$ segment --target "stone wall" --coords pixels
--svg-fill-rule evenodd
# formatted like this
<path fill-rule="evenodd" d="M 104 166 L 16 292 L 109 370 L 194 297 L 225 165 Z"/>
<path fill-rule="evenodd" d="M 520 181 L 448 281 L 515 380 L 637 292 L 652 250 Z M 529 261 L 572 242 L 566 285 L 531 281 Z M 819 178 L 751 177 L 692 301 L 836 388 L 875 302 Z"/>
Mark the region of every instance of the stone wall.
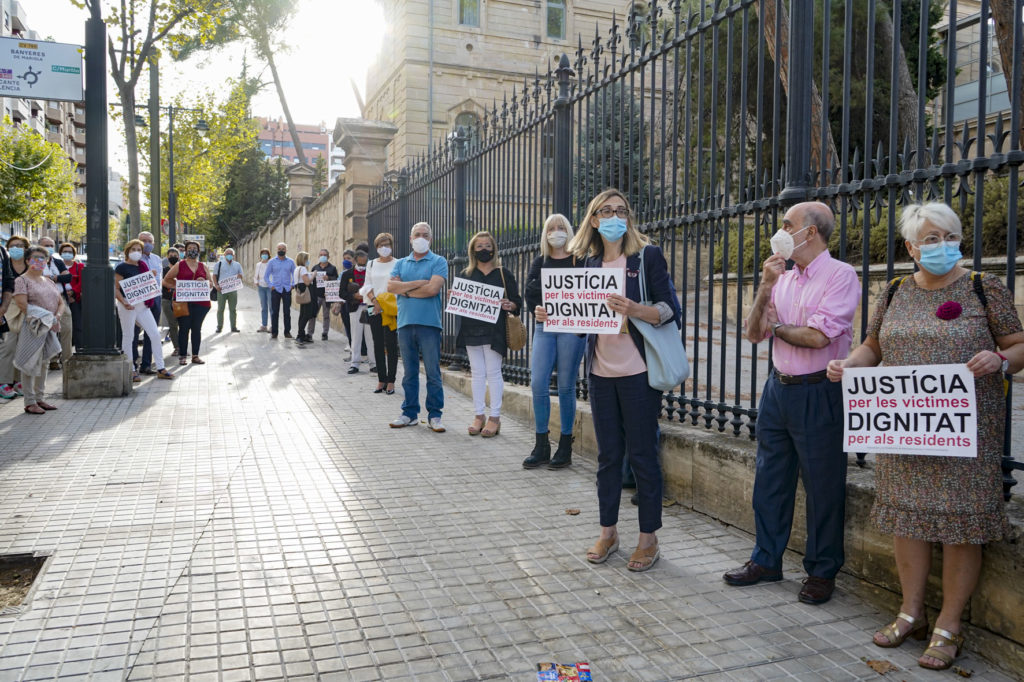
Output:
<path fill-rule="evenodd" d="M 661 421 L 661 453 L 665 482 L 665 496 L 681 505 L 753 534 L 754 522 L 751 501 L 755 469 L 755 444 L 747 438 L 738 438 L 694 426 Z M 1024 563 L 1024 499 L 1017 495 L 1008 506 L 1012 529 L 1009 539 L 986 546 L 980 583 L 968 606 L 965 617 L 968 646 L 1007 671 L 1024 671 L 1024 581 L 1021 577 Z M 847 489 L 846 528 L 846 561 L 842 573 L 841 585 L 853 585 L 858 595 L 877 605 L 883 612 L 895 614 L 900 605 L 899 588 L 891 537 L 879 533 L 868 520 L 874 497 L 874 477 L 870 461 L 861 469 L 850 456 Z M 579 402 L 576 416 L 574 454 L 595 462 L 597 450 L 589 404 Z M 532 423 L 532 396 L 529 387 L 505 385 L 502 411 Z M 801 489 L 797 494 L 790 550 L 800 556 L 806 539 L 805 500 Z M 941 549 L 936 548 L 926 601 L 932 622 L 941 602 Z M 446 386 L 471 396 L 469 372 L 443 371 Z M 556 433 L 559 427 L 558 402 L 552 399 L 551 432 Z M 863 633 L 864 642 L 869 640 L 873 631 L 867 627 Z M 876 625 L 884 626 L 890 618 L 884 614 Z"/>

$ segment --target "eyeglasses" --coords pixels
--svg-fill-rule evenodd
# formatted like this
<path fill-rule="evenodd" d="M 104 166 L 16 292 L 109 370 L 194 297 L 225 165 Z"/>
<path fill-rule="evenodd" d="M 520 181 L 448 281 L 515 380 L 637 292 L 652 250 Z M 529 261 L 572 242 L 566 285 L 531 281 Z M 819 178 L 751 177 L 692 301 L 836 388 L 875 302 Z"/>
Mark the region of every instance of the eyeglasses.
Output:
<path fill-rule="evenodd" d="M 609 218 L 613 215 L 624 219 L 629 216 L 629 210 L 624 206 L 615 207 L 605 206 L 596 211 L 596 215 L 601 218 Z"/>
<path fill-rule="evenodd" d="M 926 245 L 933 246 L 944 242 L 948 244 L 960 244 L 963 236 L 955 234 L 949 234 L 944 238 L 934 234 L 932 234 L 925 237 L 924 239 L 913 242 L 918 245 Z"/>

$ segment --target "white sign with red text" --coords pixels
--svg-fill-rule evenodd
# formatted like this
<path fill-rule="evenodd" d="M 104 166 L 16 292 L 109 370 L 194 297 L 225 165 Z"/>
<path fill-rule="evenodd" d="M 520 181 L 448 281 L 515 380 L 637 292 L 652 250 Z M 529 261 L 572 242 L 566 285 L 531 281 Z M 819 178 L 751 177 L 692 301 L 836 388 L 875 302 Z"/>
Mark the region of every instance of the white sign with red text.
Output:
<path fill-rule="evenodd" d="M 625 290 L 625 270 L 612 268 L 543 268 L 541 272 L 542 302 L 547 314 L 547 320 L 544 324 L 544 331 L 584 334 L 620 334 L 624 322 L 622 315 L 611 310 L 605 302 L 612 293 L 622 295 Z"/>

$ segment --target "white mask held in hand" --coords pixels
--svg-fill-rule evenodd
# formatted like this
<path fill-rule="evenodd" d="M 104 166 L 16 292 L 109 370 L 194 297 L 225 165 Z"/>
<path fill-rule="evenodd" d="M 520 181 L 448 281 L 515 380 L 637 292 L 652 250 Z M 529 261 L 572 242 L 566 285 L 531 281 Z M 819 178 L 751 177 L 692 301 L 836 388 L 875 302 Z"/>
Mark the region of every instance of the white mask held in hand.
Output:
<path fill-rule="evenodd" d="M 430 242 L 426 238 L 420 237 L 412 240 L 412 247 L 415 253 L 420 254 L 424 254 L 428 251 L 430 246 Z"/>
<path fill-rule="evenodd" d="M 563 247 L 568 240 L 568 236 L 565 232 L 555 231 L 548 234 L 546 238 L 548 242 L 552 247 L 559 248 Z"/>
<path fill-rule="evenodd" d="M 787 260 L 791 257 L 794 251 L 799 247 L 795 245 L 794 235 L 806 230 L 809 226 L 803 228 L 795 233 L 791 234 L 780 228 L 770 239 L 770 245 L 774 254 L 780 255 Z M 805 241 L 798 246 L 802 246 L 807 243 Z"/>

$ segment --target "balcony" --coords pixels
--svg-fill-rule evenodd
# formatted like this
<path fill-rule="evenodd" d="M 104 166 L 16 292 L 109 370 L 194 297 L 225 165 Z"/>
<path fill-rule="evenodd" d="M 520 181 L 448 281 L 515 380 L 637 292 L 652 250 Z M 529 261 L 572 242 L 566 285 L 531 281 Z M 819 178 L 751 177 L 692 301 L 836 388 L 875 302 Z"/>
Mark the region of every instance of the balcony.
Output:
<path fill-rule="evenodd" d="M 60 145 L 62 142 L 61 133 L 50 130 L 46 130 L 46 137 L 47 141 Z"/>
<path fill-rule="evenodd" d="M 64 114 L 60 106 L 48 102 L 45 108 L 45 115 L 47 122 L 58 124 L 63 123 Z"/>
<path fill-rule="evenodd" d="M 85 128 L 75 128 L 72 134 L 72 140 L 75 146 L 84 147 L 86 146 L 86 132 Z"/>

